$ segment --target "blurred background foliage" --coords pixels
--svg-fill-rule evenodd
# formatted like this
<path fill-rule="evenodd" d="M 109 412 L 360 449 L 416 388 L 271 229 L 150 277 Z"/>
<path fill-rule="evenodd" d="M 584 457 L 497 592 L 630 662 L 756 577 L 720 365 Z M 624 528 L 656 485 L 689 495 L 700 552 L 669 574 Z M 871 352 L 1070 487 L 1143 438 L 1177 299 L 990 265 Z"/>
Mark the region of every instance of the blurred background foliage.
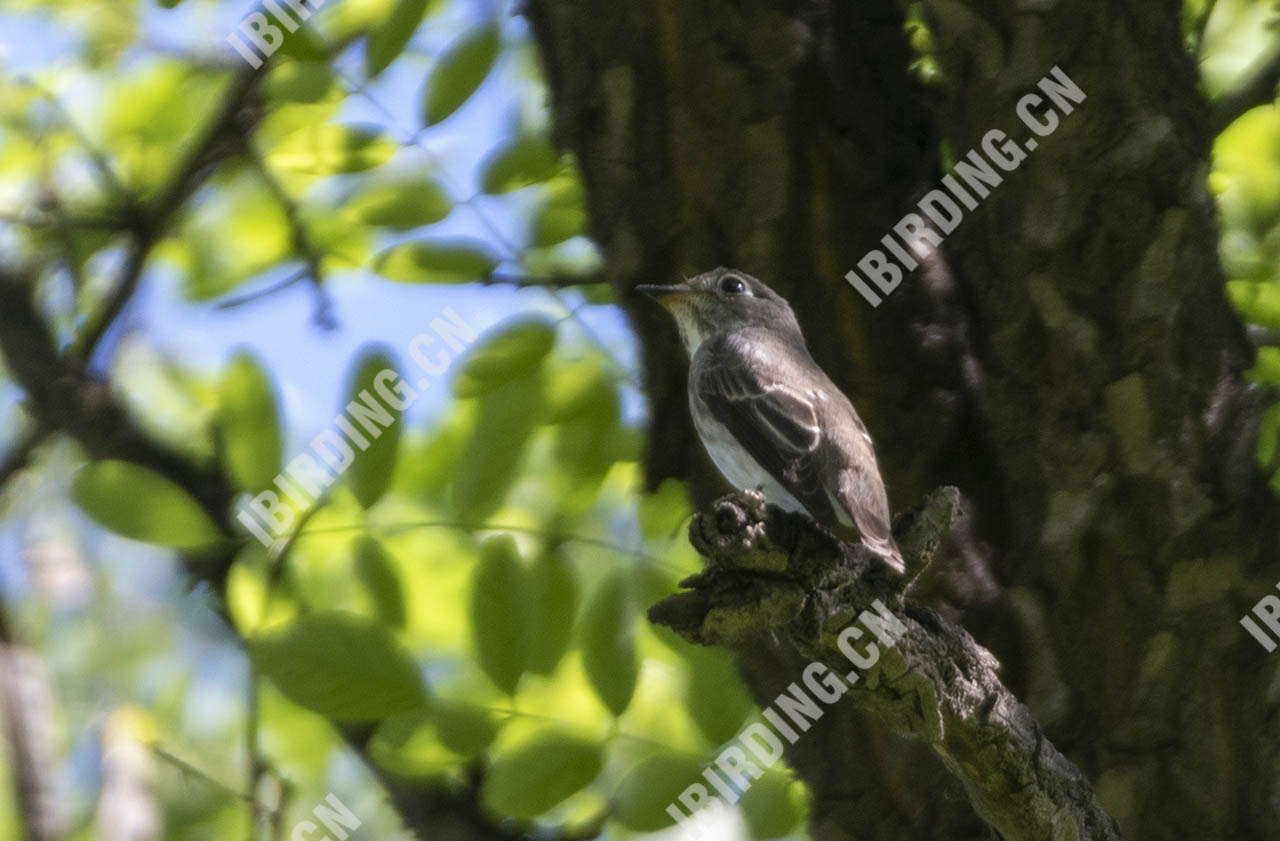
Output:
<path fill-rule="evenodd" d="M 696 649 L 644 621 L 643 611 L 699 565 L 683 534 L 690 513 L 684 488 L 673 481 L 645 494 L 639 463 L 646 407 L 630 337 L 602 282 L 574 162 L 551 144 L 546 94 L 527 27 L 508 5 L 462 0 L 331 0 L 283 44 L 236 133 L 212 139 L 219 155 L 191 198 L 164 220 L 141 276 L 143 294 L 116 325 L 93 324 L 129 261 L 130 221 L 140 205 L 175 188 L 175 174 L 206 165 L 188 158 L 241 63 L 222 40 L 251 8 L 233 3 L 10 0 L 0 14 L 0 260 L 39 267 L 39 302 L 62 343 L 74 347 L 87 331 L 106 329 L 90 360 L 150 435 L 223 472 L 243 496 L 257 492 L 386 365 L 419 382 L 406 342 L 449 305 L 483 333 L 319 503 L 299 515 L 297 532 L 271 551 L 224 529 L 183 488 L 134 464 L 87 461 L 72 441 L 45 440 L 0 496 L 0 590 L 10 631 L 28 655 L 16 675 L 54 784 L 50 821 L 66 839 L 237 839 L 284 835 L 332 791 L 363 821 L 355 837 L 392 838 L 406 834 L 379 783 L 328 720 L 371 723 L 367 758 L 390 774 L 457 785 L 484 768 L 480 805 L 491 815 L 608 839 L 669 829 L 665 807 L 754 713 L 724 651 Z M 1252 376 L 1261 385 L 1280 386 L 1280 115 L 1274 103 L 1244 112 L 1219 134 L 1208 184 L 1220 201 L 1227 293 L 1262 345 Z M 1275 5 L 1237 0 L 1194 0 L 1185 6 L 1186 48 L 1200 52 L 1205 93 L 1216 96 L 1277 46 Z M 779 764 L 715 828 L 715 838 L 804 838 L 805 792 Z M 240 543 L 223 595 L 190 584 L 174 555 Z M 18 386 L 0 379 L 0 436 L 14 449 L 29 429 Z M 940 83 L 929 34 L 914 4 L 907 15 L 920 79 Z M 1257 454 L 1280 490 L 1280 403 L 1269 412 Z M 11 764 L 0 765 L 0 838 L 21 837 Z"/>

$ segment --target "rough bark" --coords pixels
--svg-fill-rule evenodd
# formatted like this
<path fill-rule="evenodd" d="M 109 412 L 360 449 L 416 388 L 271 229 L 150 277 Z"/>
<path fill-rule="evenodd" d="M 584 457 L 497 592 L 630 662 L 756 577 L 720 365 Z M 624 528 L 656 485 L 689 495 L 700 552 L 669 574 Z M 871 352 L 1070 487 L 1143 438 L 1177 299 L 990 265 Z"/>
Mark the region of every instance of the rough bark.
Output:
<path fill-rule="evenodd" d="M 923 740 L 961 782 L 979 814 L 1008 841 L 1058 840 L 1117 841 L 1119 829 L 1099 804 L 1087 779 L 1047 741 L 1028 709 L 999 681 L 997 660 L 958 626 L 902 595 L 903 579 L 885 576 L 883 563 L 862 547 L 839 543 L 805 517 L 765 505 L 762 493 L 751 491 L 719 499 L 711 513 L 696 515 L 690 527 L 690 538 L 709 563 L 706 570 L 682 583 L 691 588 L 652 607 L 649 617 L 698 644 L 736 646 L 785 643 L 836 675 L 846 675 L 850 662 L 839 643 L 842 632 L 867 608 L 889 609 L 901 625 L 891 646 L 882 639 L 871 666 L 856 672 L 850 696 L 898 734 Z M 930 496 L 920 510 L 898 518 L 895 531 L 909 566 L 918 570 L 928 563 L 959 508 L 959 493 L 948 487 Z"/>
<path fill-rule="evenodd" d="M 634 319 L 650 381 L 652 418 L 649 477 L 691 476 L 704 504 L 720 486 L 690 432 L 685 405 L 682 355 L 661 315 L 628 293 L 637 282 L 664 282 L 722 263 L 762 276 L 793 301 L 815 357 L 856 402 L 877 440 L 895 508 L 944 483 L 958 484 L 973 511 L 953 552 L 965 561 L 935 593 L 980 602 L 992 596 L 983 561 L 992 559 L 999 601 L 963 615 L 967 626 L 1005 665 L 1005 679 L 1057 746 L 1090 777 L 1127 838 L 1280 837 L 1275 730 L 1262 651 L 1235 621 L 1276 579 L 1277 507 L 1252 461 L 1262 399 L 1241 378 L 1252 354 L 1223 294 L 1213 203 L 1205 187 L 1212 122 L 1181 40 L 1178 3 L 926 1 L 946 83 L 933 99 L 910 81 L 900 15 L 893 3 L 675 3 L 618 6 L 599 0 L 532 0 L 529 11 L 550 79 L 558 140 L 576 154 L 587 184 L 594 234 L 605 250 L 611 282 Z M 942 263 L 907 281 L 874 311 L 841 278 L 937 177 L 937 141 L 962 154 L 993 127 L 1020 138 L 1014 104 L 1054 65 L 1061 66 L 1089 97 L 951 236 Z M 972 811 L 957 807 L 935 761 L 889 735 L 873 717 L 835 716 L 788 756 L 815 792 L 814 834 L 819 838 L 977 837 Z M 765 703 L 806 661 L 782 643 L 739 652 L 740 666 L 758 700 Z"/>
<path fill-rule="evenodd" d="M 992 126 L 1013 129 L 1013 103 L 1054 63 L 1062 66 L 1089 97 L 956 234 L 950 251 L 976 321 L 985 325 L 978 399 L 1001 474 L 1010 526 L 997 574 L 1009 585 L 1028 671 L 1028 694 L 1042 724 L 1068 754 L 1082 759 L 1129 838 L 1278 837 L 1274 717 L 1268 713 L 1269 677 L 1259 667 L 1264 653 L 1235 621 L 1276 578 L 1277 506 L 1253 460 L 1262 397 L 1240 375 L 1253 356 L 1223 293 L 1214 206 L 1205 184 L 1211 134 L 1192 59 L 1181 48 L 1177 2 L 1049 4 L 1035 14 L 1016 14 L 1010 3 L 967 4 L 964 34 L 954 18 L 956 5 L 934 2 L 940 59 L 953 87 L 941 122 L 958 150 Z"/>

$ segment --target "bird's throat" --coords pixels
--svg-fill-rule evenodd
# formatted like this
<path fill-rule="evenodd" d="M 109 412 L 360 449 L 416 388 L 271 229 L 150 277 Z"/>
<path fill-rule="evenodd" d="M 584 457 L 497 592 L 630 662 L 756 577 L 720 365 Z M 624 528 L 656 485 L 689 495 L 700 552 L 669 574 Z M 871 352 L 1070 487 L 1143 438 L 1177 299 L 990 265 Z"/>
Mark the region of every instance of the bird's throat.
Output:
<path fill-rule="evenodd" d="M 694 354 L 705 340 L 711 336 L 713 331 L 712 326 L 705 318 L 694 303 L 687 300 L 673 302 L 668 308 L 674 317 L 681 340 L 690 357 Z"/>

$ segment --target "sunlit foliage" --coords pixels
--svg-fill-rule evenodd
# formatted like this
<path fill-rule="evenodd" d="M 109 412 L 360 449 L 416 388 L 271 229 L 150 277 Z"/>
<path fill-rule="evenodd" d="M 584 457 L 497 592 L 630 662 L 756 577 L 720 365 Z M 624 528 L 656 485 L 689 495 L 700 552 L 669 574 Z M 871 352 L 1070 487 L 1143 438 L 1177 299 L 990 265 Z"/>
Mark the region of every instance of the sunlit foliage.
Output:
<path fill-rule="evenodd" d="M 0 86 L 0 260 L 40 266 L 40 299 L 62 342 L 74 343 L 114 287 L 134 236 L 121 221 L 174 189 L 179 172 L 203 177 L 190 199 L 150 225 L 156 239 L 143 277 L 175 276 L 189 306 L 246 305 L 296 283 L 314 286 L 318 322 L 329 323 L 325 286 L 338 276 L 430 285 L 509 281 L 544 286 L 559 315 L 520 313 L 485 333 L 449 371 L 451 394 L 427 424 L 398 419 L 273 551 L 211 522 L 187 489 L 124 461 L 90 463 L 68 442 L 49 444 L 4 500 L 7 539 L 24 553 L 3 593 L 25 640 L 49 665 L 56 703 L 49 711 L 68 792 L 59 810 L 72 838 L 94 838 L 98 799 L 111 783 L 111 750 L 144 746 L 145 787 L 171 840 L 245 838 L 250 752 L 268 767 L 262 802 L 290 827 L 333 790 L 363 819 L 371 838 L 395 837 L 399 821 L 332 721 L 369 724 L 368 758 L 391 774 L 452 785 L 484 768 L 479 801 L 493 817 L 566 827 L 600 825 L 609 838 L 668 827 L 667 804 L 747 721 L 754 710 L 724 651 L 696 649 L 644 621 L 644 610 L 698 567 L 683 534 L 690 510 L 681 484 L 643 493 L 637 373 L 614 359 L 626 337 L 602 339 L 580 325 L 576 307 L 609 304 L 574 162 L 551 143 L 545 90 L 526 26 L 503 5 L 443 0 L 332 0 L 277 51 L 259 91 L 205 167 L 185 158 L 245 64 L 222 43 L 245 10 L 197 0 L 149 2 L 9 2 L 0 21 L 57 42 L 41 67 L 5 71 Z M 287 414 L 271 360 L 229 347 L 223 369 L 210 373 L 121 353 L 97 360 L 144 429 L 250 496 L 267 487 L 298 443 L 329 420 Z M 1280 331 L 1280 112 L 1273 103 L 1247 111 L 1217 138 L 1210 185 L 1219 198 L 1228 296 L 1257 330 Z M 1186 6 L 1187 49 L 1200 50 L 1211 95 L 1266 47 L 1267 5 L 1227 0 Z M 779 764 L 740 803 L 754 838 L 804 837 L 805 792 Z M 240 547 L 222 593 L 184 593 L 174 555 L 231 543 Z M 385 366 L 405 370 L 402 352 L 371 335 L 345 371 L 346 403 Z M 909 25 L 920 79 L 941 85 L 927 28 L 913 5 Z M 460 176 L 439 150 L 457 137 L 464 120 L 466 144 L 487 149 L 480 166 Z M 1280 487 L 1280 405 L 1269 413 L 1257 453 Z M 1280 347 L 1262 347 L 1252 376 L 1280 387 Z M 0 838 L 19 837 L 7 778 L 0 793 Z M 477 118 L 499 89 L 515 93 L 516 109 Z M 18 428 L 22 414 L 6 384 L 3 434 Z"/>

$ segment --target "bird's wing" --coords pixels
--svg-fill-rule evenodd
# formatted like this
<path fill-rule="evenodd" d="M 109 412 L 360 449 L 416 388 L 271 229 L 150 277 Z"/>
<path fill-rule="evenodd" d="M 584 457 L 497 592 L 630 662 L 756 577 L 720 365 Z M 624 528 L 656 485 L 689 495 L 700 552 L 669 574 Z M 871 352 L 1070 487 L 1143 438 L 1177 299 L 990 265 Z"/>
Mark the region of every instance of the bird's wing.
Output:
<path fill-rule="evenodd" d="M 851 405 L 856 431 L 851 435 L 839 435 L 833 443 L 844 451 L 846 466 L 833 476 L 828 487 L 819 453 L 823 434 L 812 397 L 771 374 L 764 366 L 740 357 L 735 363 L 702 366 L 693 384 L 696 395 L 763 469 L 767 471 L 820 522 L 832 527 L 854 525 L 862 542 L 900 573 L 905 565 L 892 535 L 887 495 L 876 461 L 872 443 Z"/>
<path fill-rule="evenodd" d="M 818 520 L 833 525 L 839 521 L 826 488 L 817 456 L 822 433 L 813 404 L 807 395 L 764 376 L 762 371 L 750 365 L 707 365 L 702 368 L 693 384 L 696 396 L 706 405 L 713 417 L 725 427 L 761 467 L 767 471 Z"/>
<path fill-rule="evenodd" d="M 843 470 L 838 477 L 839 493 L 839 504 L 851 517 L 864 544 L 883 558 L 900 573 L 904 570 L 905 565 L 891 531 L 891 521 L 886 491 L 875 461 L 869 438 L 866 438 L 867 460 L 857 460 L 855 467 Z"/>

